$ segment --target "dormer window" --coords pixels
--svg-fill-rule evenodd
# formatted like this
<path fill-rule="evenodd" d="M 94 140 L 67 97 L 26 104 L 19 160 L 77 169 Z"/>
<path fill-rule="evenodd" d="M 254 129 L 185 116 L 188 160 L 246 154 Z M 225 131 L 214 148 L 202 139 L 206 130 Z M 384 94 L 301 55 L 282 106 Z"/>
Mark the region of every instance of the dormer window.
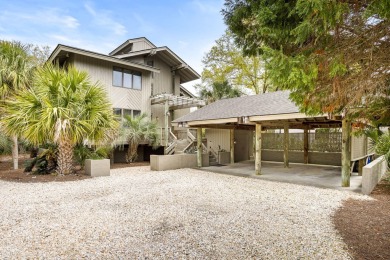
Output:
<path fill-rule="evenodd" d="M 141 72 L 133 71 L 117 67 L 113 67 L 113 86 L 118 87 L 122 87 L 132 89 L 141 90 L 142 88 L 142 74 Z"/>

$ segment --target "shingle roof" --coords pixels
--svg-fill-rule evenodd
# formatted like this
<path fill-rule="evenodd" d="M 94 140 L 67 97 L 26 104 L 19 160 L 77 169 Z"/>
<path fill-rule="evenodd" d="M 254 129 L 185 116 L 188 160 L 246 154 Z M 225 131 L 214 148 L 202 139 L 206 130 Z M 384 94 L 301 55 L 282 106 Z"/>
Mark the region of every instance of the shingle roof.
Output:
<path fill-rule="evenodd" d="M 298 113 L 299 109 L 289 98 L 290 91 L 279 91 L 257 95 L 246 96 L 235 98 L 219 100 L 193 112 L 175 120 L 172 122 L 187 122 L 205 120 L 222 119 L 249 116 L 257 116 L 281 114 Z"/>

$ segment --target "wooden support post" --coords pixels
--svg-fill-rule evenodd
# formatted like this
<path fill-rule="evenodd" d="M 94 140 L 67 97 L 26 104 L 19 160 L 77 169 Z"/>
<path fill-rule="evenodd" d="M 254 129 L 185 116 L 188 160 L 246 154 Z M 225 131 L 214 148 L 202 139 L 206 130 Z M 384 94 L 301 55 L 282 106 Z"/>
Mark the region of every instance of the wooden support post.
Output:
<path fill-rule="evenodd" d="M 361 176 L 362 176 L 363 168 L 365 164 L 365 158 L 361 159 L 360 159 L 358 163 L 358 175 Z"/>
<path fill-rule="evenodd" d="M 168 117 L 169 111 L 169 100 L 167 100 L 165 101 L 164 118 L 164 136 L 165 150 L 168 146 L 169 138 L 168 139 L 169 133 L 169 115 Z"/>
<path fill-rule="evenodd" d="M 304 131 L 304 164 L 308 164 L 309 162 L 308 152 L 309 150 L 308 130 L 308 126 L 305 126 Z"/>
<path fill-rule="evenodd" d="M 285 123 L 284 126 L 284 167 L 287 168 L 289 167 L 289 128 L 288 123 Z"/>
<path fill-rule="evenodd" d="M 261 152 L 262 140 L 261 133 L 262 129 L 261 124 L 257 123 L 256 122 L 255 135 L 255 174 L 257 175 L 261 175 Z"/>
<path fill-rule="evenodd" d="M 342 121 L 342 174 L 342 187 L 350 187 L 351 162 L 351 121 L 345 118 Z"/>
<path fill-rule="evenodd" d="M 197 128 L 197 164 L 199 168 L 202 167 L 202 128 Z"/>
<path fill-rule="evenodd" d="M 230 129 L 230 163 L 233 164 L 234 164 L 234 151 L 235 153 L 234 148 L 235 146 L 234 141 L 235 137 L 234 139 L 234 129 Z"/>

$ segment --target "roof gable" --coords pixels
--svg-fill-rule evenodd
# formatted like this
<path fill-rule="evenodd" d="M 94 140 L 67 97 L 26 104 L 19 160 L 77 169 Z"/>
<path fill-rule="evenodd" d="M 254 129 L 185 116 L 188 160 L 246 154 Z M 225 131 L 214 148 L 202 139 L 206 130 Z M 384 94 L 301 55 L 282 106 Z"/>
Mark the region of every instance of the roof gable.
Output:
<path fill-rule="evenodd" d="M 73 53 L 90 57 L 94 58 L 108 61 L 119 64 L 124 65 L 143 70 L 148 71 L 150 71 L 158 73 L 161 71 L 160 70 L 151 66 L 134 62 L 127 61 L 116 57 L 110 56 L 103 54 L 86 50 L 69 46 L 58 44 L 48 59 L 48 62 L 53 62 L 54 59 L 62 52 L 66 52 Z"/>
<path fill-rule="evenodd" d="M 131 52 L 125 54 L 115 55 L 115 57 L 123 59 L 127 58 L 132 57 L 147 55 L 153 56 L 155 55 L 162 60 L 168 64 L 172 69 L 176 71 L 180 74 L 183 81 L 180 83 L 185 83 L 194 80 L 199 79 L 201 76 L 191 67 L 175 53 L 170 49 L 166 46 L 161 46 L 163 47 L 158 47 Z"/>
<path fill-rule="evenodd" d="M 120 52 L 122 52 L 126 49 L 125 53 L 128 53 L 134 51 L 139 51 L 145 49 L 156 48 L 156 46 L 150 41 L 145 37 L 138 37 L 140 38 L 136 38 L 130 39 L 126 41 L 109 53 L 110 56 L 125 54 Z M 143 45 L 140 49 L 140 47 L 138 47 L 135 49 L 132 48 L 133 45 L 137 43 L 143 43 Z"/>

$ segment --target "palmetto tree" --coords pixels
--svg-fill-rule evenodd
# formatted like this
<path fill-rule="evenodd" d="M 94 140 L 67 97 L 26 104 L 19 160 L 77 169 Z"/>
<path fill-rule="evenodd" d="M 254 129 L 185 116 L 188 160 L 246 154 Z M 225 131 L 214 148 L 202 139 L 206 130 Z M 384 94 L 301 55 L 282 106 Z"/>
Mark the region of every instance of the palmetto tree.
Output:
<path fill-rule="evenodd" d="M 137 148 L 141 142 L 147 142 L 155 147 L 157 146 L 158 142 L 158 136 L 157 123 L 153 121 L 149 120 L 148 115 L 144 113 L 140 115 L 135 117 L 127 115 L 125 116 L 122 124 L 121 133 L 121 140 L 125 139 L 128 144 L 128 150 L 126 155 L 126 159 L 127 163 L 135 161 L 137 157 Z"/>
<path fill-rule="evenodd" d="M 9 96 L 13 95 L 17 91 L 22 89 L 26 89 L 31 82 L 32 78 L 32 61 L 28 51 L 28 46 L 24 45 L 19 42 L 0 41 L 0 96 L 2 101 L 6 100 Z M 13 135 L 12 138 L 13 145 L 12 150 L 14 169 L 18 169 L 18 139 L 16 135 Z"/>
<path fill-rule="evenodd" d="M 73 149 L 75 145 L 86 140 L 95 143 L 109 140 L 118 124 L 114 117 L 111 106 L 105 91 L 96 83 L 92 85 L 86 72 L 81 72 L 70 66 L 65 70 L 53 65 L 48 65 L 37 70 L 31 89 L 18 92 L 14 97 L 5 102 L 5 115 L 2 120 L 9 134 L 18 134 L 33 144 L 38 145 L 48 142 L 54 142 L 58 144 L 58 161 L 57 174 L 68 174 L 73 172 Z"/>

